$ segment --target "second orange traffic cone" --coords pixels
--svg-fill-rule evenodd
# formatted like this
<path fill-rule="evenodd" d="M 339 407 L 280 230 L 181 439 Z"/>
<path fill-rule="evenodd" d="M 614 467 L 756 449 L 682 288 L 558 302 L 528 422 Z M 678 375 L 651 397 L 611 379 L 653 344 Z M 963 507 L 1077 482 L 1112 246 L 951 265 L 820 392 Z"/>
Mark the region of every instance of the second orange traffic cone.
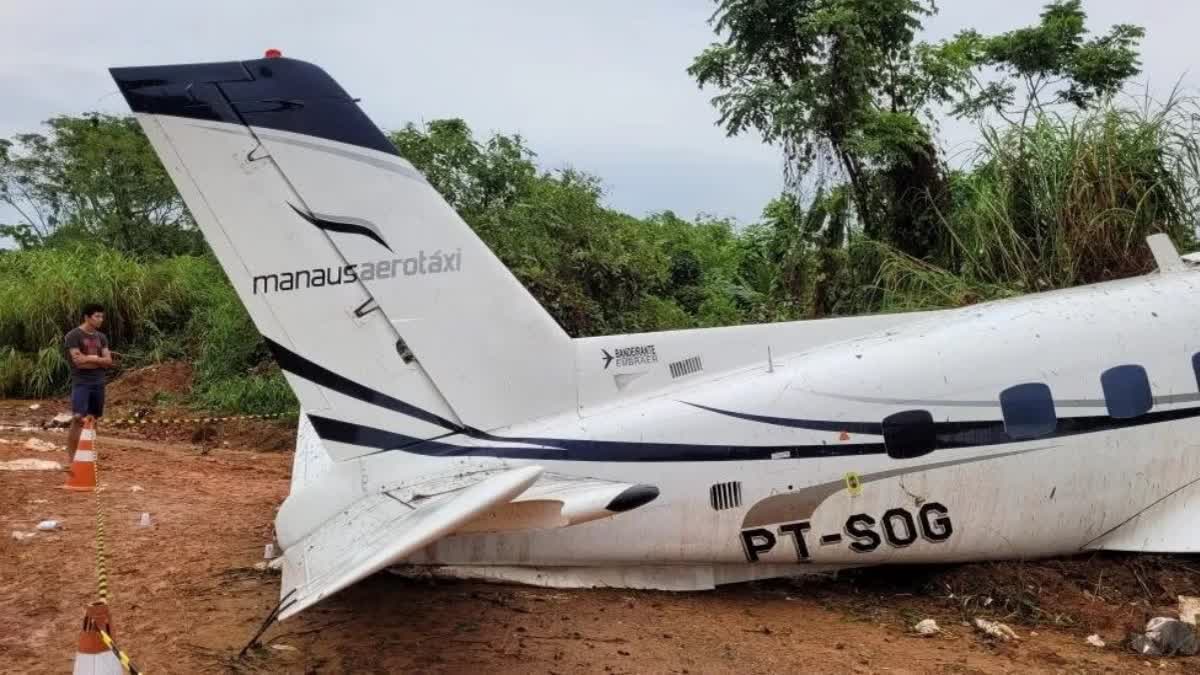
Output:
<path fill-rule="evenodd" d="M 119 659 L 104 643 L 100 633 L 101 629 L 111 636 L 113 631 L 107 605 L 99 603 L 88 606 L 80 635 L 73 671 L 74 675 L 123 675 L 125 671 Z"/>
<path fill-rule="evenodd" d="M 63 487 L 70 490 L 83 491 L 93 491 L 97 485 L 95 439 L 94 419 L 89 416 L 84 419 L 84 425 L 81 431 L 76 451 L 73 458 L 70 475 Z"/>

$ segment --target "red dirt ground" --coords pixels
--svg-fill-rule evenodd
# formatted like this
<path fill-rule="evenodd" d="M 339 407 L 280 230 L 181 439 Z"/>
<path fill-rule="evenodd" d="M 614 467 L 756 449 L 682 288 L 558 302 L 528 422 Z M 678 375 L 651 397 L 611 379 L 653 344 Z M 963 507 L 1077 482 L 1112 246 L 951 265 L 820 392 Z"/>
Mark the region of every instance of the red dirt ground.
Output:
<path fill-rule="evenodd" d="M 273 514 L 288 490 L 291 453 L 258 451 L 239 427 L 229 432 L 230 445 L 147 439 L 144 429 L 102 429 L 98 443 L 115 636 L 137 665 L 151 673 L 419 673 L 740 673 L 811 672 L 967 673 L 1200 672 L 1200 658 L 1145 660 L 1121 645 L 1128 631 L 1173 602 L 1175 594 L 1200 592 L 1200 564 L 1193 559 L 1105 555 L 1086 559 L 928 568 L 893 568 L 798 581 L 740 585 L 712 592 L 680 594 L 610 590 L 569 591 L 446 581 L 409 580 L 382 573 L 265 632 L 262 646 L 236 657 L 278 598 L 279 577 L 253 569 L 271 538 Z M 96 497 L 57 489 L 65 476 L 55 472 L 0 472 L 0 609 L 0 672 L 61 673 L 70 669 L 84 607 L 95 598 L 94 543 Z M 0 460 L 33 457 L 61 461 L 61 454 L 27 452 L 20 447 L 30 435 L 64 444 L 65 433 L 0 431 Z M 63 407 L 52 401 L 31 412 L 28 401 L 0 402 L 0 424 L 20 427 L 47 419 Z M 1023 638 L 1017 643 L 991 643 L 962 623 L 975 615 L 1004 620 Z M 66 529 L 15 542 L 9 531 L 31 531 L 38 520 L 65 520 Z M 946 633 L 934 638 L 917 638 L 909 628 L 921 618 L 935 618 Z M 1110 644 L 1101 650 L 1083 642 L 1096 631 Z M 150 512 L 154 525 L 144 529 L 136 526 L 142 512 Z M 286 437 L 293 432 L 276 423 L 272 433 Z"/>

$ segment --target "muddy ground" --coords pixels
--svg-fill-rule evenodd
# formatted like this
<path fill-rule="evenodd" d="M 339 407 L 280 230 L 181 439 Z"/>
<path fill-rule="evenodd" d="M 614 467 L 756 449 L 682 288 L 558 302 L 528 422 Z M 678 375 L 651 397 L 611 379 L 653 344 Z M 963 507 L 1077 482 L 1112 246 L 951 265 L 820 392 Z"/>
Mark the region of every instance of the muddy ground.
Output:
<path fill-rule="evenodd" d="M 1200 672 L 1200 658 L 1146 660 L 1126 650 L 1126 635 L 1183 594 L 1200 594 L 1200 561 L 1193 558 L 1103 555 L 1057 561 L 855 571 L 834 577 L 740 585 L 712 592 L 680 594 L 615 590 L 560 590 L 449 581 L 408 580 L 384 572 L 265 632 L 262 645 L 237 656 L 278 599 L 279 576 L 254 569 L 271 537 L 274 512 L 288 491 L 291 456 L 285 450 L 293 433 L 284 422 L 101 428 L 98 443 L 113 617 L 118 642 L 148 673 L 459 672 L 538 673 L 728 673 L 825 672 L 953 673 Z M 83 609 L 95 598 L 95 495 L 61 491 L 64 473 L 1 471 L 0 484 L 0 672 L 59 673 L 70 670 Z M 29 437 L 65 444 L 62 431 L 27 431 L 63 408 L 60 402 L 0 402 L 0 461 L 29 457 L 62 461 L 62 454 L 23 450 Z M 977 615 L 1008 622 L 1021 641 L 996 644 L 963 623 Z M 51 517 L 65 522 L 65 529 L 14 541 L 9 531 L 32 531 L 37 522 Z M 910 627 L 922 618 L 935 618 L 945 632 L 929 639 L 916 636 Z M 1094 632 L 1109 643 L 1103 650 L 1084 642 Z M 123 413 L 145 404 L 135 396 L 125 400 Z M 138 527 L 143 512 L 151 513 L 152 526 Z"/>

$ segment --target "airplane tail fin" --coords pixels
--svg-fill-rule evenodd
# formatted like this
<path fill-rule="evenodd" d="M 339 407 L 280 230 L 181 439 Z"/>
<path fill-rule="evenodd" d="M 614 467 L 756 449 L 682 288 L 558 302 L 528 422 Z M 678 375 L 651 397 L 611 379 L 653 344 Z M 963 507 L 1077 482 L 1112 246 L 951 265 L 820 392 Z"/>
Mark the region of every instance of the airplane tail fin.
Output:
<path fill-rule="evenodd" d="M 574 350 L 570 338 L 409 162 L 398 156 L 390 142 L 331 77 L 314 65 L 292 59 L 270 58 L 252 61 L 111 69 L 113 76 L 260 332 L 264 334 L 324 445 L 338 461 L 471 428 L 489 430 L 572 410 L 577 404 Z M 391 432 L 381 439 L 379 426 Z"/>

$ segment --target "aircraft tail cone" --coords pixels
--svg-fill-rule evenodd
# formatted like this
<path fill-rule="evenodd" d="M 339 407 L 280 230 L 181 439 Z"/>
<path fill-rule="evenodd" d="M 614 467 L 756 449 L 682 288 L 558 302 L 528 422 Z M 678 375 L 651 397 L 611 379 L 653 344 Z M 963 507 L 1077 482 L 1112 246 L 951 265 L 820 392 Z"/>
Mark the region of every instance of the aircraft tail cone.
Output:
<path fill-rule="evenodd" d="M 111 636 L 113 632 L 108 606 L 103 603 L 94 603 L 87 608 L 80 633 L 73 671 L 73 675 L 121 675 L 125 672 L 118 657 L 105 644 L 100 633 L 101 629 Z"/>
<path fill-rule="evenodd" d="M 82 491 L 93 491 L 97 486 L 95 439 L 95 431 L 93 418 L 89 416 L 85 419 L 71 467 L 71 472 L 66 483 L 62 487 L 69 490 Z"/>

